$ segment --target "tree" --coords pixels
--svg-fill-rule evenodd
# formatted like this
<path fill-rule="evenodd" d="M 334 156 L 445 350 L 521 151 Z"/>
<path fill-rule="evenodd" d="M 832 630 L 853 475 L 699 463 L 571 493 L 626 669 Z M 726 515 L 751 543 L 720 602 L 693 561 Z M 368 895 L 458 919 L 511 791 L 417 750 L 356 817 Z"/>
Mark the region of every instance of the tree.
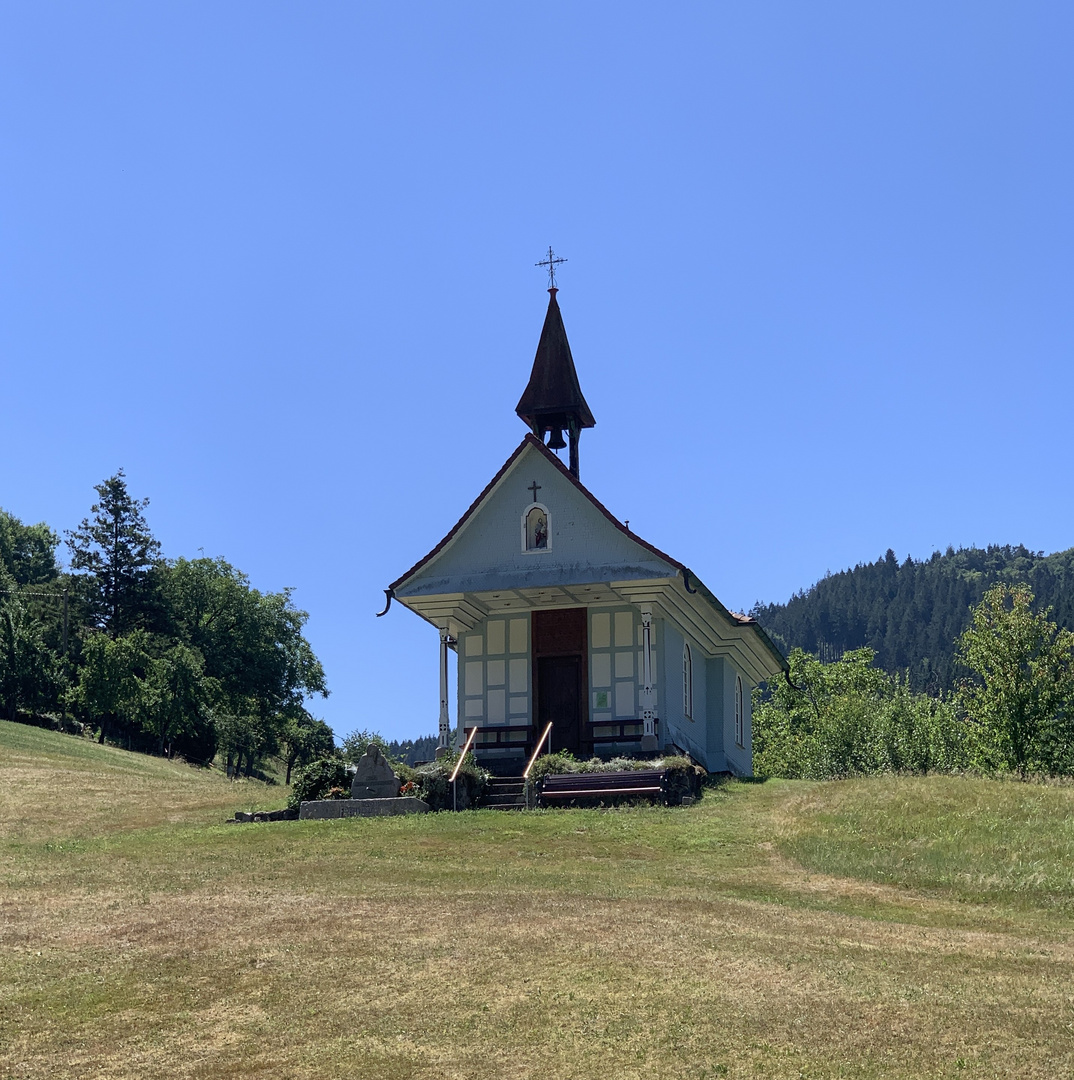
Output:
<path fill-rule="evenodd" d="M 978 760 L 985 768 L 1016 771 L 1023 776 L 1032 771 L 1056 772 L 1070 768 L 1074 730 L 1074 632 L 1060 628 L 1049 619 L 1050 609 L 1032 611 L 1034 597 L 1027 584 L 999 584 L 989 589 L 973 613 L 972 625 L 961 635 L 958 658 L 976 677 L 962 681 L 958 691 L 958 702 L 971 723 Z"/>
<path fill-rule="evenodd" d="M 204 661 L 196 650 L 180 642 L 172 645 L 163 655 L 150 661 L 146 677 L 140 689 L 140 707 L 143 729 L 156 739 L 158 753 L 164 754 L 165 742 L 173 737 L 193 731 L 200 725 L 212 722 L 207 713 L 212 691 L 203 678 Z"/>
<path fill-rule="evenodd" d="M 205 661 L 205 673 L 217 685 L 217 723 L 221 749 L 236 762 L 236 774 L 244 764 L 248 776 L 263 756 L 276 751 L 290 718 L 300 715 L 307 697 L 316 693 L 327 697 L 324 670 L 301 632 L 308 614 L 292 606 L 290 592 L 262 593 L 250 587 L 247 577 L 222 559 L 179 559 L 162 573 L 162 591 L 175 636 L 198 649 Z"/>
<path fill-rule="evenodd" d="M 1074 631 L 1074 549 L 1046 556 L 1023 547 L 994 545 L 987 548 L 948 549 L 921 560 L 905 559 L 900 565 L 892 552 L 876 561 L 826 576 L 784 604 L 755 605 L 752 613 L 786 655 L 797 646 L 830 662 L 846 651 L 868 646 L 876 651 L 875 665 L 893 674 L 909 673 L 912 688 L 936 694 L 954 689 L 962 674 L 956 659 L 958 639 L 970 624 L 972 607 L 980 603 L 987 589 L 998 582 L 1022 581 L 1030 587 L 1040 604 L 1053 606 L 1052 620 Z"/>
<path fill-rule="evenodd" d="M 826 664 L 797 648 L 790 654 L 790 679 L 773 680 L 767 695 L 756 695 L 752 726 L 755 769 L 763 775 L 817 778 L 877 771 L 876 749 L 868 717 L 889 689 L 889 678 L 872 664 L 874 653 L 866 648 L 847 653 L 836 663 Z"/>
<path fill-rule="evenodd" d="M 438 743 L 438 737 L 435 733 L 414 739 L 389 741 L 387 757 L 412 766 L 419 761 L 426 762 L 434 759 Z"/>
<path fill-rule="evenodd" d="M 100 501 L 92 505 L 90 518 L 84 519 L 78 529 L 66 533 L 67 543 L 72 553 L 71 567 L 75 570 L 85 572 L 92 584 L 91 608 L 95 623 L 115 639 L 144 623 L 147 610 L 151 605 L 152 571 L 160 565 L 160 545 L 153 537 L 142 512 L 150 501 L 133 499 L 128 492 L 124 474 L 121 468 L 116 474 L 95 487 Z"/>
<path fill-rule="evenodd" d="M 340 752 L 343 759 L 353 764 L 357 764 L 365 754 L 371 745 L 377 745 L 386 757 L 393 758 L 388 742 L 378 733 L 367 730 L 356 730 L 343 739 Z"/>
<path fill-rule="evenodd" d="M 845 653 L 840 660 L 827 665 L 799 649 L 791 650 L 789 679 L 779 679 L 766 689 L 754 692 L 753 729 L 754 769 L 761 775 L 819 779 L 875 772 L 948 770 L 965 765 L 964 749 L 950 704 L 911 690 L 905 678 L 891 676 L 874 666 L 872 649 L 865 648 Z"/>
<path fill-rule="evenodd" d="M 2 581 L 5 572 L 15 587 L 37 586 L 54 581 L 59 574 L 54 553 L 59 541 L 55 533 L 44 523 L 28 526 L 7 512 L 0 510 L 0 588 L 5 588 Z"/>
<path fill-rule="evenodd" d="M 143 682 L 151 664 L 151 658 L 148 652 L 148 635 L 139 630 L 114 640 L 101 633 L 92 633 L 83 644 L 83 665 L 79 673 L 79 680 L 72 694 L 72 701 L 100 731 L 99 740 L 103 745 L 106 734 L 116 734 L 124 727 L 129 730 L 139 725 L 143 709 Z"/>
<path fill-rule="evenodd" d="M 286 769 L 285 784 L 291 784 L 292 769 L 296 766 L 305 765 L 317 758 L 330 757 L 335 751 L 335 739 L 331 728 L 322 720 L 316 719 L 302 708 L 297 714 L 287 718 L 279 737 L 280 755 Z"/>
<path fill-rule="evenodd" d="M 32 708 L 43 706 L 52 698 L 56 690 L 57 678 L 54 659 L 41 637 L 40 629 L 17 600 L 8 600 L 0 604 L 0 704 L 9 720 L 15 720 L 19 707 Z"/>
<path fill-rule="evenodd" d="M 233 712 L 221 712 L 216 715 L 216 726 L 219 749 L 224 753 L 227 775 L 237 778 L 241 775 L 251 776 L 261 760 L 278 750 L 278 728 L 273 719 L 264 719 L 253 702 L 232 701 L 231 705 L 238 708 Z"/>

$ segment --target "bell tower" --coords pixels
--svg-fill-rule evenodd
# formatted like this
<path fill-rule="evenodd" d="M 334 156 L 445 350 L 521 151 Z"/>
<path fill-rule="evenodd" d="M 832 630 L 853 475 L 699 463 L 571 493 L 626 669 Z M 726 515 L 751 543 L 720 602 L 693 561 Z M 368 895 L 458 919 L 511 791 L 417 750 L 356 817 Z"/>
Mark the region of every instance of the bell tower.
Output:
<path fill-rule="evenodd" d="M 570 447 L 569 462 L 570 473 L 579 478 L 579 459 L 578 446 L 581 429 L 595 427 L 595 420 L 582 393 L 556 296 L 558 292 L 552 274 L 554 267 L 550 266 L 549 304 L 528 383 L 516 407 L 516 413 L 543 442 L 548 434 L 547 446 L 552 450 L 562 449 L 569 444 L 563 439 L 566 432 Z M 553 258 L 550 248 L 549 259 Z"/>

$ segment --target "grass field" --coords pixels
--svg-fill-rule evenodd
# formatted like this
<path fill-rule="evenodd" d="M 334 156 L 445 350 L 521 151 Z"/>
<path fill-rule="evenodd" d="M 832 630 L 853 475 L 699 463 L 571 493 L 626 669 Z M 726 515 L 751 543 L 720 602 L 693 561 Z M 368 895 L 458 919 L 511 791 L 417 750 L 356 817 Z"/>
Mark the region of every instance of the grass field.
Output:
<path fill-rule="evenodd" d="M 729 783 L 691 808 L 465 814 L 238 826 L 222 824 L 235 810 L 283 805 L 284 789 L 248 784 L 34 729 L 0 722 L 0 1076 L 20 1077 L 489 1078 L 1067 1076 L 1074 1074 L 1074 789 L 950 778 L 890 778 L 832 783 Z"/>

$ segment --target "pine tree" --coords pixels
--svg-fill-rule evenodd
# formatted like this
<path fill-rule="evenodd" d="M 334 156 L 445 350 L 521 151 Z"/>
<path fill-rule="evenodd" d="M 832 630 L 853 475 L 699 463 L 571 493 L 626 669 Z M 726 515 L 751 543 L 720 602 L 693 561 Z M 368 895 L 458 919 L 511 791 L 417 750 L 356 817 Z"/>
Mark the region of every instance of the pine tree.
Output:
<path fill-rule="evenodd" d="M 1051 607 L 1057 624 L 1074 630 L 1074 549 L 1046 556 L 1019 545 L 993 546 L 986 549 L 971 548 L 936 552 L 926 560 L 905 559 L 901 566 L 890 548 L 879 560 L 826 576 L 809 589 L 798 592 L 785 604 L 756 605 L 752 612 L 767 632 L 789 649 L 795 646 L 830 660 L 865 646 L 874 650 L 876 665 L 892 673 L 908 671 L 911 687 L 936 692 L 953 688 L 958 675 L 956 655 L 958 639 L 971 622 L 971 611 L 998 580 L 1026 582 L 1042 607 Z"/>
<path fill-rule="evenodd" d="M 143 513 L 150 500 L 132 498 L 127 489 L 124 473 L 121 468 L 116 474 L 95 487 L 100 500 L 91 507 L 91 517 L 84 519 L 78 529 L 66 533 L 66 542 L 72 553 L 71 569 L 85 572 L 91 586 L 90 607 L 96 623 L 114 639 L 143 623 L 151 601 L 152 572 L 160 562 L 160 544 L 151 534 Z"/>

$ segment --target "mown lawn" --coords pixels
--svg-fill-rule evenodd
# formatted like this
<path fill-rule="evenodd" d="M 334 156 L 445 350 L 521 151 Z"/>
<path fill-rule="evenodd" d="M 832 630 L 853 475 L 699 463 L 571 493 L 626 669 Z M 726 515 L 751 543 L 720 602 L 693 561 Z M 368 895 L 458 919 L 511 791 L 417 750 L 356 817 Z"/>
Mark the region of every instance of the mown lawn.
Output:
<path fill-rule="evenodd" d="M 1074 1073 L 1074 879 L 1074 789 L 948 778 L 726 785 L 692 808 L 467 814 L 236 826 L 221 823 L 237 808 L 282 806 L 282 792 L 0 722 L 0 1074 L 15 1077 L 687 1077 L 1062 1076 Z"/>

